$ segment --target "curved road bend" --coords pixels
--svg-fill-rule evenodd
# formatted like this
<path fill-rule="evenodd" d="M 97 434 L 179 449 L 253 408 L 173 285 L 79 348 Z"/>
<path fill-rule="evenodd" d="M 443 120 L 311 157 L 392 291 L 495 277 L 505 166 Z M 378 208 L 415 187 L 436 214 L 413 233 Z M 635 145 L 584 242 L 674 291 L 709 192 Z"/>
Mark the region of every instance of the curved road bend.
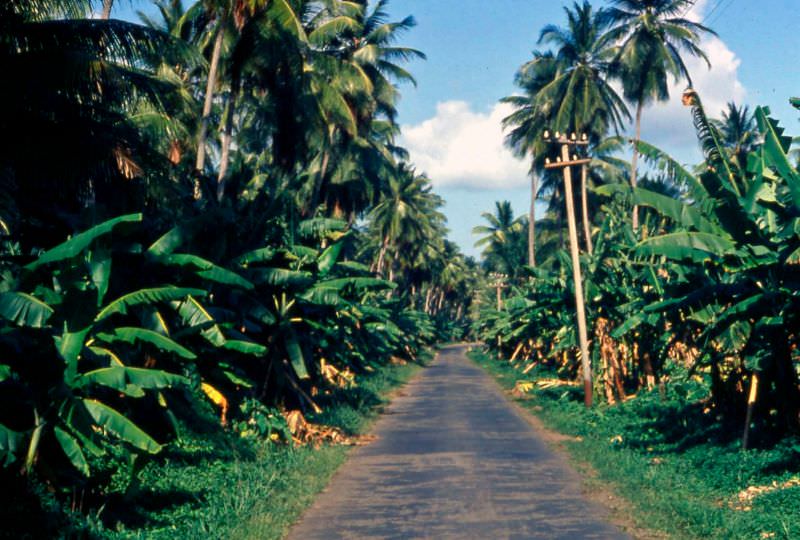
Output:
<path fill-rule="evenodd" d="M 397 397 L 372 429 L 378 440 L 356 450 L 288 535 L 291 540 L 447 538 L 460 539 L 617 539 L 630 538 L 603 520 L 603 512 L 581 496 L 579 478 L 547 446 L 489 376 L 465 357 L 463 345 L 443 349 L 437 360 L 404 388 L 404 394 Z"/>

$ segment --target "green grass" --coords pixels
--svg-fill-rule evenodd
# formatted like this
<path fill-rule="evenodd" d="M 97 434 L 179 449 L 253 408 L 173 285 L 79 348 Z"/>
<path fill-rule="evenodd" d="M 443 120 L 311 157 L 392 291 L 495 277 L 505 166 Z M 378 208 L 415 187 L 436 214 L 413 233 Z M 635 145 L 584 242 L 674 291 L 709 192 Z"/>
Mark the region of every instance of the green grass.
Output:
<path fill-rule="evenodd" d="M 735 509 L 738 492 L 752 486 L 767 486 L 800 476 L 800 440 L 786 439 L 744 452 L 740 449 L 741 426 L 726 425 L 705 408 L 700 399 L 702 388 L 693 383 L 673 383 L 663 398 L 657 392 L 647 393 L 617 406 L 598 405 L 589 411 L 583 407 L 581 389 L 571 387 L 539 388 L 517 402 L 541 418 L 547 427 L 572 437 L 563 444 L 579 469 L 588 464 L 597 474 L 588 486 L 607 485 L 630 503 L 630 515 L 639 527 L 664 532 L 674 538 L 750 539 L 769 538 L 800 538 L 800 486 L 773 491 L 753 499 L 749 511 Z M 504 388 L 510 389 L 520 380 L 532 381 L 541 376 L 553 377 L 552 373 L 536 372 L 523 375 L 507 362 L 494 360 L 482 353 L 474 352 L 472 358 L 494 376 Z"/>
<path fill-rule="evenodd" d="M 185 437 L 158 461 L 148 464 L 138 475 L 139 490 L 118 501 L 112 500 L 81 527 L 93 536 L 116 539 L 229 538 L 277 539 L 283 537 L 305 508 L 309 506 L 347 456 L 349 448 L 341 446 L 323 446 L 319 448 L 281 446 L 264 442 L 253 443 L 241 440 L 230 434 L 217 432 L 204 436 L 197 434 Z M 328 397 L 325 412 L 309 419 L 339 427 L 351 434 L 362 434 L 380 413 L 389 392 L 407 381 L 421 367 L 414 364 L 387 366 L 359 379 L 357 388 Z"/>

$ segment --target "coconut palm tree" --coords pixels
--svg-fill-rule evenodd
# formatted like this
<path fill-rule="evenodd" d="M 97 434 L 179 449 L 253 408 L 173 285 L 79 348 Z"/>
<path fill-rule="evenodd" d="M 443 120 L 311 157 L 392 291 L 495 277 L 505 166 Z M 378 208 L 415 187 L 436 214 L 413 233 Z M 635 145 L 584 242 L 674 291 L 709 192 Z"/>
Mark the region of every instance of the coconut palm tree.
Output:
<path fill-rule="evenodd" d="M 384 271 L 387 253 L 391 247 L 398 252 L 401 245 L 422 245 L 430 230 L 438 222 L 443 222 L 444 218 L 437 209 L 443 205 L 442 199 L 433 193 L 430 181 L 424 174 L 419 174 L 411 167 L 405 164 L 400 164 L 393 175 L 388 178 L 382 192 L 381 199 L 373 208 L 368 217 L 370 229 L 380 241 L 377 258 L 373 266 L 375 271 L 380 274 Z"/>
<path fill-rule="evenodd" d="M 506 138 L 506 143 L 518 157 L 531 156 L 531 166 L 529 172 L 531 179 L 531 196 L 528 226 L 528 264 L 533 267 L 536 263 L 535 231 L 536 217 L 535 205 L 540 191 L 538 180 L 544 173 L 543 165 L 548 148 L 542 136 L 543 132 L 549 125 L 549 118 L 553 105 L 547 101 L 538 99 L 540 91 L 556 77 L 557 69 L 557 62 L 552 52 L 533 51 L 534 58 L 523 65 L 515 75 L 515 83 L 523 89 L 523 94 L 504 97 L 501 102 L 509 104 L 514 108 L 513 112 L 503 120 L 503 128 L 510 129 Z"/>
<path fill-rule="evenodd" d="M 509 201 L 496 201 L 494 214 L 487 212 L 481 213 L 482 218 L 489 224 L 474 227 L 472 231 L 473 235 L 484 235 L 474 243 L 476 247 L 484 247 L 483 255 L 485 264 L 491 269 L 513 276 L 517 275 L 525 260 L 525 249 L 524 232 L 526 228 L 525 216 L 515 217 Z"/>
<path fill-rule="evenodd" d="M 311 72 L 319 75 L 315 84 L 319 92 L 333 90 L 354 118 L 352 126 L 343 126 L 329 123 L 322 149 L 320 162 L 311 195 L 310 204 L 312 210 L 324 199 L 328 186 L 337 174 L 337 166 L 349 167 L 346 155 L 369 146 L 374 120 L 379 119 L 394 124 L 396 120 L 396 104 L 399 97 L 398 85 L 404 83 L 416 84 L 415 78 L 400 64 L 415 59 L 424 59 L 426 55 L 415 49 L 395 45 L 401 35 L 416 25 L 415 19 L 410 16 L 396 22 L 390 22 L 387 10 L 388 0 L 380 0 L 370 9 L 366 1 L 334 4 L 325 17 L 315 16 L 315 29 L 309 32 L 309 40 L 320 54 L 311 62 L 316 68 Z M 330 97 L 322 102 L 333 102 Z M 339 206 L 335 199 L 332 206 Z"/>
<path fill-rule="evenodd" d="M 14 134 L 0 149 L 0 177 L 7 177 L 12 185 L 2 187 L 12 198 L 18 219 L 4 219 L 18 228 L 24 247 L 52 245 L 62 238 L 65 230 L 74 230 L 87 215 L 87 207 L 98 210 L 90 220 L 128 211 L 153 198 L 153 190 L 166 185 L 158 180 L 167 165 L 166 156 L 159 153 L 133 115 L 145 109 L 163 115 L 165 106 L 178 86 L 159 77 L 157 71 L 162 62 L 177 65 L 197 65 L 190 50 L 166 34 L 119 20 L 97 21 L 86 18 L 92 6 L 91 0 L 13 0 L 0 4 L 0 62 L 10 74 L 0 86 L 0 100 L 15 104 L 0 119 L 2 133 Z"/>
<path fill-rule="evenodd" d="M 683 17 L 694 4 L 693 0 L 612 0 L 612 5 L 605 12 L 611 28 L 604 38 L 617 46 L 615 61 L 618 76 L 622 82 L 624 97 L 632 103 L 636 103 L 635 131 L 630 179 L 631 185 L 636 187 L 638 156 L 637 144 L 641 136 L 641 122 L 643 107 L 654 101 L 666 101 L 669 97 L 668 79 L 671 75 L 676 82 L 684 78 L 691 86 L 691 77 L 682 55 L 686 53 L 703 59 L 710 66 L 708 58 L 700 47 L 701 35 L 717 35 L 708 27 Z M 633 216 L 633 228 L 638 228 L 638 211 L 634 205 Z"/>
<path fill-rule="evenodd" d="M 551 127 L 560 132 L 586 134 L 593 143 L 605 136 L 610 128 L 618 132 L 631 117 L 624 102 L 611 85 L 608 79 L 611 64 L 612 52 L 603 34 L 609 22 L 602 9 L 595 12 L 589 2 L 584 0 L 583 4 L 575 3 L 572 9 L 564 7 L 568 25 L 564 28 L 549 24 L 541 30 L 539 44 L 554 46 L 559 72 L 552 82 L 542 89 L 541 93 L 549 96 L 550 101 L 558 104 Z M 581 206 L 586 248 L 591 254 L 592 248 L 590 221 L 588 211 L 587 168 L 581 167 Z"/>
<path fill-rule="evenodd" d="M 722 134 L 721 142 L 728 151 L 731 159 L 741 171 L 747 166 L 746 159 L 747 154 L 755 148 L 757 144 L 756 138 L 757 134 L 755 117 L 747 105 L 738 107 L 734 102 L 728 102 L 726 110 L 722 110 L 722 119 L 712 121 L 712 125 Z"/>

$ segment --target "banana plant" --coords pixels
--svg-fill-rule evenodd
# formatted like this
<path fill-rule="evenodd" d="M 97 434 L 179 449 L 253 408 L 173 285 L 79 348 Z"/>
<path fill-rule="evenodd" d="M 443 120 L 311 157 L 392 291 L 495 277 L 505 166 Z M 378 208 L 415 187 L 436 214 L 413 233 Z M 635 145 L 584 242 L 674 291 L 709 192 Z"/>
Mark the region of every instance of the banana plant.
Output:
<path fill-rule="evenodd" d="M 642 313 L 631 318 L 626 325 L 630 330 L 647 317 L 657 314 L 666 317 L 674 335 L 683 335 L 682 328 L 687 328 L 706 348 L 700 361 L 711 368 L 715 398 L 719 404 L 731 401 L 731 385 L 722 380 L 726 376 L 735 383 L 736 365 L 757 376 L 766 395 L 765 406 L 777 409 L 783 429 L 798 429 L 800 408 L 795 361 L 792 351 L 798 344 L 800 293 L 797 265 L 800 255 L 800 175 L 788 157 L 790 140 L 764 107 L 755 111 L 761 143 L 748 157 L 746 170 L 729 161 L 720 143 L 719 133 L 706 117 L 699 96 L 691 91 L 687 96 L 706 161 L 705 171 L 698 175 L 692 174 L 649 145 L 640 144 L 640 151 L 658 166 L 671 171 L 685 185 L 690 196 L 688 201 L 669 200 L 642 189 L 632 190 L 631 196 L 639 205 L 649 207 L 675 225 L 670 232 L 649 237 L 635 247 L 641 257 L 659 257 L 671 266 L 670 278 L 661 292 L 660 299 L 645 306 Z"/>
<path fill-rule="evenodd" d="M 174 356 L 189 362 L 196 359 L 196 354 L 169 337 L 132 322 L 134 312 L 154 306 L 206 295 L 204 290 L 169 285 L 135 290 L 110 298 L 115 250 L 112 234 L 129 224 L 139 224 L 143 216 L 136 214 L 118 217 L 100 224 L 41 254 L 21 270 L 18 278 L 4 280 L 0 286 L 0 343 L 5 364 L 0 369 L 4 394 L 17 396 L 5 404 L 0 422 L 0 452 L 7 464 L 22 459 L 25 472 L 30 472 L 39 459 L 41 445 L 58 447 L 77 470 L 88 477 L 91 473 L 87 454 L 103 455 L 109 446 L 120 442 L 132 452 L 157 453 L 163 446 L 139 424 L 136 417 L 144 418 L 154 410 L 165 413 L 169 408 L 165 390 L 187 386 L 189 380 L 179 374 L 147 367 L 149 359 Z"/>

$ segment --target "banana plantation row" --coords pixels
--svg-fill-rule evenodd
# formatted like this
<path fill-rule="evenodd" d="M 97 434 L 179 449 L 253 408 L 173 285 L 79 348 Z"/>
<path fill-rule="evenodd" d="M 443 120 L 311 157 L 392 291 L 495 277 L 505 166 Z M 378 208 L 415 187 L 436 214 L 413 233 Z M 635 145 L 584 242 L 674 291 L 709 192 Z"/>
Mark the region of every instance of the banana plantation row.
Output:
<path fill-rule="evenodd" d="M 483 214 L 488 224 L 474 229 L 484 250 L 484 265 L 496 275 L 487 286 L 474 327 L 478 337 L 526 373 L 536 365 L 550 365 L 568 380 L 580 374 L 580 320 L 583 316 L 576 294 L 586 302 L 588 355 L 594 392 L 611 404 L 632 398 L 640 389 L 697 381 L 706 388 L 708 410 L 740 427 L 745 447 L 751 425 L 759 426 L 761 444 L 800 429 L 800 391 L 798 387 L 800 310 L 800 176 L 796 151 L 768 109 L 729 104 L 719 121 L 710 119 L 697 92 L 688 87 L 681 98 L 692 118 L 705 162 L 691 168 L 639 138 L 644 105 L 669 99 L 668 80 L 692 82 L 682 57 L 694 55 L 705 59 L 700 38 L 714 31 L 684 17 L 693 3 L 681 0 L 613 1 L 609 7 L 595 9 L 587 2 L 565 8 L 567 26 L 549 25 L 542 30 L 539 42 L 543 46 L 516 76 L 522 93 L 505 99 L 516 108 L 506 120 L 509 147 L 532 160 L 533 198 L 549 202 L 544 219 L 529 219 L 514 217 L 509 203 L 498 203 L 495 214 Z M 571 200 L 556 147 L 546 136 L 548 130 L 563 132 L 566 143 L 587 136 L 586 165 L 569 167 L 581 184 Z M 636 108 L 631 162 L 621 159 L 626 144 L 617 131 L 631 118 L 627 103 Z M 577 217 L 568 244 L 564 223 L 570 212 Z M 579 279 L 573 279 L 573 263 L 579 259 Z"/>
<path fill-rule="evenodd" d="M 295 0 L 199 2 L 159 1 L 160 18 L 142 16 L 143 24 L 91 17 L 91 0 L 11 0 L 0 5 L 0 64 L 5 74 L 0 100 L 14 104 L 0 120 L 0 130 L 11 135 L 0 149 L 0 458 L 5 485 L 25 485 L 33 494 L 52 493 L 75 509 L 101 507 L 108 492 L 121 489 L 118 471 L 130 471 L 129 483 L 151 455 L 159 453 L 211 407 L 226 429 L 264 438 L 287 431 L 279 410 L 319 411 L 319 400 L 387 362 L 411 361 L 436 340 L 460 336 L 478 270 L 446 238 L 441 199 L 432 193 L 430 181 L 407 163 L 406 151 L 396 144 L 398 84 L 414 81 L 403 65 L 423 53 L 396 44 L 415 20 L 390 21 L 385 1 Z"/>

